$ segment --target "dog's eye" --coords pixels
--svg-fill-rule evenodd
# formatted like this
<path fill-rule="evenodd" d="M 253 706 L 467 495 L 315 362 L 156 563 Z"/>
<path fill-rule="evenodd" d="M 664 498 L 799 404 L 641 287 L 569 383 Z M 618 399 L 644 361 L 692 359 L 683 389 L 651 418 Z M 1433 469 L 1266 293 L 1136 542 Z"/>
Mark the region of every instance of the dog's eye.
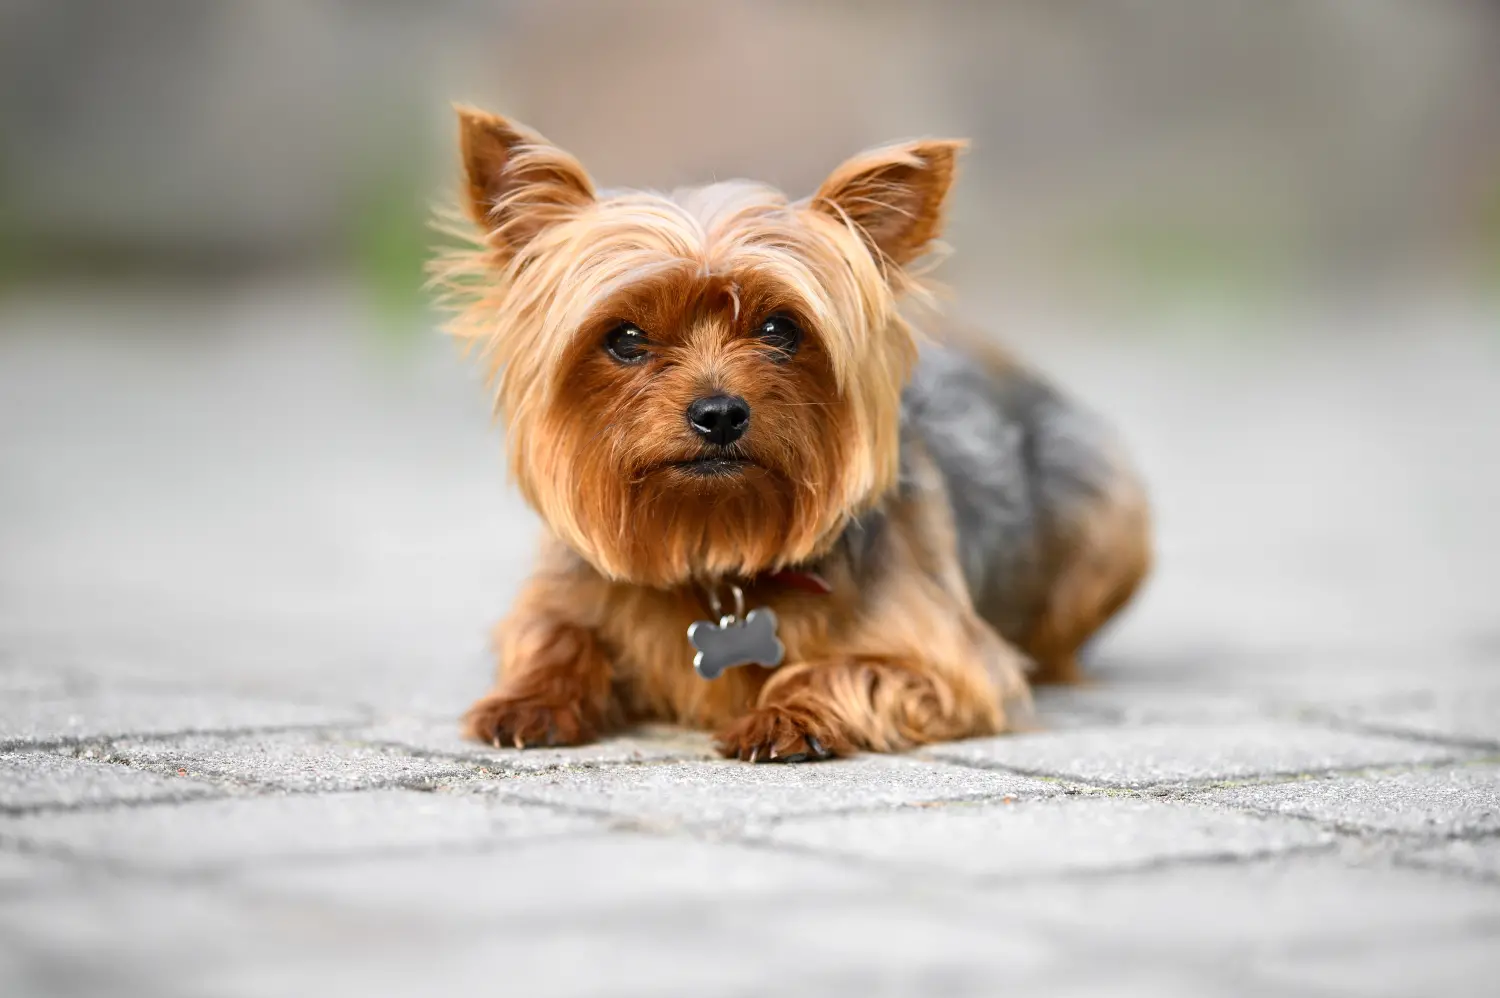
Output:
<path fill-rule="evenodd" d="M 797 352 L 802 339 L 802 329 L 790 316 L 778 313 L 767 317 L 756 332 L 759 339 L 779 353 L 783 359 L 788 358 Z"/>
<path fill-rule="evenodd" d="M 604 340 L 604 348 L 613 359 L 622 364 L 638 364 L 648 357 L 648 339 L 640 328 L 630 323 L 621 323 L 607 333 Z"/>

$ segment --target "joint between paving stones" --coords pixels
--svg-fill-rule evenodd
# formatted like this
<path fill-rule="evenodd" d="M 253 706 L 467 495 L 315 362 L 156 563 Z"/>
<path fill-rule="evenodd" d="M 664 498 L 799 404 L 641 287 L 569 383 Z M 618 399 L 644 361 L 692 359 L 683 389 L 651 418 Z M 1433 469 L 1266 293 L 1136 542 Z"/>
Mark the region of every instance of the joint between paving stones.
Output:
<path fill-rule="evenodd" d="M 924 864 L 878 859 L 816 848 L 798 843 L 772 841 L 761 834 L 706 828 L 684 829 L 689 834 L 702 840 L 728 842 L 774 854 L 796 855 L 828 862 L 866 873 L 874 873 L 904 881 L 913 886 L 939 885 L 951 889 L 1067 883 L 1086 883 L 1156 871 L 1183 868 L 1251 865 L 1269 860 L 1336 852 L 1340 844 L 1337 840 L 1259 849 L 1155 857 L 1103 867 L 1054 870 L 1039 874 L 1010 872 L 962 873 Z"/>
<path fill-rule="evenodd" d="M 1060 785 L 1066 793 L 1135 797 L 1164 797 L 1176 792 L 1190 793 L 1250 786 L 1417 771 L 1441 770 L 1458 766 L 1476 766 L 1500 763 L 1500 755 L 1471 755 L 1417 762 L 1401 762 L 1310 770 L 1269 771 L 1230 779 L 1216 778 L 1151 780 L 1128 784 L 1086 780 L 1008 764 L 954 757 L 929 758 L 924 756 L 924 760 L 974 769 L 1011 774 Z"/>
<path fill-rule="evenodd" d="M 1334 819 L 1321 818 L 1316 816 L 1250 805 L 1204 801 L 1202 806 L 1264 818 L 1290 819 L 1305 823 L 1353 841 L 1358 841 L 1372 845 L 1385 844 L 1415 847 L 1438 845 L 1451 842 L 1480 841 L 1500 834 L 1483 830 L 1477 831 L 1435 832 L 1426 834 L 1387 828 L 1377 828 Z"/>
<path fill-rule="evenodd" d="M 234 738 L 294 733 L 301 734 L 315 734 L 365 726 L 368 722 L 367 718 L 348 722 L 304 724 L 262 725 L 226 727 L 191 728 L 102 736 L 95 734 L 72 736 L 68 735 L 37 739 L 0 737 L 0 754 L 30 751 L 48 751 L 135 739 L 166 740 L 189 737 L 217 737 Z"/>
<path fill-rule="evenodd" d="M 1416 731 L 1396 724 L 1362 721 L 1330 714 L 1320 710 L 1299 713 L 1293 718 L 1300 723 L 1309 724 L 1344 733 L 1371 735 L 1441 747 L 1495 752 L 1500 751 L 1500 740 L 1464 735 L 1448 735 L 1432 732 Z"/>
<path fill-rule="evenodd" d="M 670 757 L 631 759 L 604 759 L 564 760 L 548 763 L 522 765 L 485 755 L 479 750 L 472 753 L 418 748 L 393 739 L 351 739 L 346 743 L 358 746 L 387 749 L 397 749 L 409 757 L 436 761 L 469 763 L 483 767 L 492 767 L 494 771 L 523 776 L 539 775 L 564 771 L 590 771 L 642 766 L 674 765 L 684 762 L 713 761 L 695 757 L 674 758 Z"/>

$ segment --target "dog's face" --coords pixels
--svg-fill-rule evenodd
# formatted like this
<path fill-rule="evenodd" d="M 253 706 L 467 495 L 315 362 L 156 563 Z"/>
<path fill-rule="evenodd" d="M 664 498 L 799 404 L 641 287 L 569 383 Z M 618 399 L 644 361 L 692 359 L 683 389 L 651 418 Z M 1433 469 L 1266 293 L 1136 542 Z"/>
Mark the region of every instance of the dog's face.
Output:
<path fill-rule="evenodd" d="M 960 143 L 929 141 L 875 151 L 844 164 L 808 201 L 793 203 L 771 189 L 742 182 L 724 183 L 673 194 L 598 194 L 577 161 L 536 136 L 490 114 L 460 111 L 469 213 L 485 232 L 481 249 L 453 257 L 439 279 L 466 297 L 454 331 L 477 342 L 488 357 L 517 479 L 526 496 L 559 537 L 611 578 L 654 586 L 757 573 L 812 558 L 830 545 L 848 521 L 893 487 L 897 473 L 900 395 L 916 353 L 911 331 L 896 315 L 896 300 L 911 282 L 903 267 L 923 254 L 936 236 Z"/>

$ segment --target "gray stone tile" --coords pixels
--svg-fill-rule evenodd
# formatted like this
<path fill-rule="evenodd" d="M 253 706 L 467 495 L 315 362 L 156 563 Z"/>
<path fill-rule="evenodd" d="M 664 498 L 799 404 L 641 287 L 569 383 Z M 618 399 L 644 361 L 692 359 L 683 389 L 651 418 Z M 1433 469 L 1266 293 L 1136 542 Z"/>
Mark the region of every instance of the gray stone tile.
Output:
<path fill-rule="evenodd" d="M 55 744 L 119 736 L 243 730 L 248 729 L 346 723 L 360 719 L 357 711 L 279 702 L 235 695 L 162 691 L 149 693 L 103 690 L 85 695 L 55 699 L 14 697 L 0 698 L 0 748 L 36 744 Z"/>
<path fill-rule="evenodd" d="M 670 763 L 591 770 L 562 770 L 485 785 L 485 789 L 517 797 L 660 822 L 700 824 L 772 821 L 789 815 L 918 804 L 950 800 L 1047 796 L 1057 792 L 1050 784 L 1028 778 L 891 756 L 865 756 L 854 759 L 806 765 L 753 765 L 735 762 Z"/>
<path fill-rule="evenodd" d="M 62 670 L 43 668 L 0 652 L 0 695 L 8 699 L 17 696 L 26 696 L 38 698 L 58 698 L 85 691 L 91 685 Z"/>
<path fill-rule="evenodd" d="M 977 766 L 991 766 L 1109 786 L 1132 787 L 1192 780 L 1233 779 L 1261 775 L 1312 773 L 1375 765 L 1439 762 L 1474 754 L 1462 750 L 1374 735 L 1357 734 L 1283 722 L 1268 721 L 1212 724 L 1163 724 L 1144 727 L 1113 727 L 1003 736 L 938 746 L 927 753 L 934 757 Z"/>
<path fill-rule="evenodd" d="M 1179 683 L 1157 683 L 1121 681 L 1101 682 L 1096 685 L 1041 687 L 1035 691 L 1036 715 L 1035 730 L 1046 731 L 1115 726 L 1134 726 L 1165 723 L 1236 723 L 1264 719 L 1265 711 L 1261 696 L 1244 691 L 1184 686 Z"/>
<path fill-rule="evenodd" d="M 1102 877 L 996 884 L 976 904 L 1029 919 L 1032 925 L 1058 933 L 1084 952 L 1095 946 L 1118 952 L 1160 955 L 1229 972 L 1253 970 L 1263 956 L 1296 948 L 1398 945 L 1420 936 L 1428 939 L 1460 936 L 1500 919 L 1500 890 L 1428 871 L 1384 865 L 1353 867 L 1334 855 L 1294 855 L 1244 863 L 1184 865 Z"/>
<path fill-rule="evenodd" d="M 1441 836 L 1500 830 L 1500 766 L 1474 765 L 1355 776 L 1336 777 L 1212 790 L 1197 798 L 1230 805 L 1316 819 L 1345 828 Z"/>
<path fill-rule="evenodd" d="M 636 912 L 630 899 L 646 878 L 626 873 L 636 887 L 615 894 L 606 880 L 628 866 L 628 849 L 582 865 L 577 880 L 563 879 L 570 854 L 543 857 L 526 846 L 506 866 L 496 851 L 469 865 L 454 856 L 424 872 L 413 860 L 402 873 L 376 869 L 386 861 L 353 864 L 372 882 L 338 881 L 322 870 L 288 871 L 289 880 L 251 870 L 254 879 L 221 881 L 210 891 L 168 890 L 149 884 L 53 895 L 29 906 L 0 904 L 0 936 L 47 958 L 50 973 L 112 967 L 117 994 L 206 993 L 252 997 L 320 992 L 421 996 L 494 987 L 500 973 L 507 989 L 535 996 L 760 994 L 790 985 L 814 994 L 994 995 L 997 983 L 1027 995 L 1277 995 L 1319 973 L 1296 965 L 1300 956 L 1384 949 L 1418 955 L 1422 939 L 1466 939 L 1493 914 L 1493 893 L 1406 870 L 1354 870 L 1333 864 L 1206 866 L 1034 885 L 1005 885 L 984 896 L 917 889 L 864 894 L 813 879 L 799 892 L 796 866 L 769 873 L 757 865 L 742 886 L 733 850 L 711 849 L 683 864 L 708 882 L 665 872 L 662 892 Z"/>
<path fill-rule="evenodd" d="M 35 891 L 38 887 L 54 887 L 64 882 L 75 871 L 67 863 L 49 856 L 19 852 L 0 846 L 0 900 Z"/>
<path fill-rule="evenodd" d="M 319 951 L 336 951 L 348 967 L 361 964 L 358 941 L 361 926 L 351 920 L 336 921 L 323 912 L 302 912 L 249 903 L 213 888 L 168 883 L 129 881 L 99 877 L 45 894 L 0 899 L 0 945 L 11 943 L 22 956 L 0 980 L 0 992 L 19 998 L 108 994 L 128 998 L 223 994 L 238 975 L 237 961 L 305 959 Z M 366 961 L 398 940 L 374 937 L 365 929 Z M 413 939 L 432 941 L 413 930 Z"/>
<path fill-rule="evenodd" d="M 499 749 L 459 737 L 457 719 L 395 718 L 349 732 L 346 740 L 399 747 L 411 751 L 464 759 L 495 769 L 511 771 L 534 771 L 570 766 L 604 765 L 648 761 L 709 759 L 715 758 L 710 736 L 704 733 L 665 728 L 647 729 L 587 745 L 563 748 Z"/>
<path fill-rule="evenodd" d="M 1500 746 L 1500 685 L 1477 687 L 1466 684 L 1456 688 L 1423 689 L 1404 696 L 1383 697 L 1351 704 L 1324 707 L 1320 712 L 1345 721 L 1378 729 L 1495 746 Z"/>
<path fill-rule="evenodd" d="M 46 637 L 6 631 L 0 623 L 0 695 L 56 700 L 71 697 L 91 697 L 105 691 L 148 694 L 158 691 L 181 693 L 190 691 L 195 687 L 164 682 L 164 677 L 149 669 L 133 654 L 121 654 L 118 648 L 108 647 L 78 631 Z"/>
<path fill-rule="evenodd" d="M 877 882 L 870 876 L 833 861 L 726 842 L 702 841 L 687 837 L 617 832 L 605 835 L 510 842 L 486 852 L 444 856 L 381 857 L 321 867 L 246 868 L 235 879 L 256 891 L 371 913 L 389 910 L 406 915 L 425 911 L 440 919 L 526 922 L 536 931 L 543 923 L 561 926 L 584 912 L 596 919 L 615 909 L 642 917 L 675 914 L 684 903 L 740 903 L 759 897 L 796 896 L 811 904 L 821 897 L 871 889 Z"/>
<path fill-rule="evenodd" d="M 506 968 L 505 980 L 510 989 L 539 998 L 610 995 L 670 998 L 756 995 L 789 991 L 830 996 L 988 998 L 998 993 L 1018 993 L 1043 998 L 1146 996 L 1153 998 L 1240 998 L 1261 993 L 1217 984 L 1210 978 L 1164 961 L 1142 962 L 1121 955 L 1104 966 L 1090 966 L 1063 942 L 1042 938 L 1025 923 L 977 919 L 888 897 L 838 903 L 688 904 L 675 916 L 609 920 L 578 918 L 564 924 L 516 925 L 485 939 L 431 947 L 429 963 L 400 964 L 383 955 L 373 962 L 339 968 L 325 955 L 323 977 L 340 981 L 376 981 L 379 995 L 427 996 L 437 989 L 468 992 L 493 988 L 497 961 Z M 244 977 L 236 976 L 235 996 L 299 993 L 314 973 L 308 966 L 264 960 Z"/>
<path fill-rule="evenodd" d="M 523 902 L 511 913 L 504 880 L 458 866 L 439 870 L 411 910 L 392 903 L 361 910 L 323 900 L 317 893 L 279 894 L 216 883 L 212 890 L 154 884 L 121 884 L 59 894 L 29 907 L 0 903 L 0 940 L 13 940 L 32 957 L 32 968 L 51 983 L 46 994 L 115 994 L 125 998 L 211 994 L 228 998 L 318 994 L 375 994 L 397 998 L 502 990 L 542 998 L 612 995 L 670 998 L 774 993 L 792 984 L 813 994 L 992 995 L 996 979 L 1032 984 L 1025 993 L 1049 994 L 1034 987 L 1077 961 L 1056 941 L 1043 938 L 1023 923 L 966 917 L 899 897 L 820 896 L 816 885 L 806 894 L 737 889 L 713 874 L 735 861 L 721 853 L 693 866 L 709 879 L 701 885 L 668 876 L 662 904 L 645 911 L 594 909 L 554 891 L 542 905 Z M 448 915 L 432 899 L 464 889 L 470 899 Z"/>
<path fill-rule="evenodd" d="M 509 804 L 491 797 L 396 790 L 341 794 L 276 796 L 196 801 L 167 806 L 146 806 L 112 810 L 37 813 L 0 819 L 0 837 L 142 868 L 176 870 L 210 869 L 275 860 L 342 857 L 381 851 L 430 851 L 529 837 L 576 833 L 599 827 L 592 819 L 556 813 L 543 808 Z"/>
<path fill-rule="evenodd" d="M 159 801 L 189 799 L 214 793 L 213 786 L 186 778 L 162 776 L 131 769 L 123 766 L 76 759 L 49 752 L 24 751 L 0 755 L 0 811 L 52 806 L 90 805 L 124 801 Z"/>
<path fill-rule="evenodd" d="M 1493 998 L 1500 983 L 1500 940 L 1492 929 L 1475 928 L 1452 937 L 1423 934 L 1403 940 L 1390 940 L 1370 946 L 1353 945 L 1340 948 L 1295 947 L 1269 955 L 1257 965 L 1257 976 L 1275 984 L 1282 993 L 1298 988 L 1316 994 L 1360 995 L 1364 998 L 1405 998 L 1440 995 L 1444 998 Z"/>
<path fill-rule="evenodd" d="M 1330 843 L 1334 836 L 1302 822 L 1280 819 L 1264 820 L 1202 806 L 1164 801 L 1101 797 L 1070 797 L 1002 804 L 961 804 L 890 812 L 787 820 L 764 834 L 767 841 L 830 854 L 853 856 L 895 865 L 937 869 L 967 877 L 983 875 L 1034 876 L 1136 867 L 1165 861 L 1255 856 Z"/>
<path fill-rule="evenodd" d="M 259 787 L 304 791 L 334 791 L 396 786 L 429 787 L 444 779 L 480 776 L 479 767 L 462 761 L 412 756 L 391 748 L 351 743 L 330 737 L 294 732 L 230 736 L 202 735 L 168 739 L 124 740 L 112 743 L 102 754 L 106 759 L 165 772 Z"/>
<path fill-rule="evenodd" d="M 1003 925 L 961 918 L 896 897 L 855 898 L 839 903 L 804 902 L 795 892 L 758 903 L 687 902 L 670 913 L 633 922 L 627 916 L 606 924 L 583 918 L 570 925 L 545 925 L 509 939 L 507 958 L 527 994 L 565 997 L 607 994 L 646 996 L 756 995 L 794 989 L 815 995 L 992 995 L 996 979 L 1033 984 L 1065 965 L 1064 948 L 1016 921 Z M 454 969 L 464 978 L 483 979 L 484 965 L 474 963 L 480 952 L 471 950 Z M 422 994 L 416 987 L 402 993 Z"/>
<path fill-rule="evenodd" d="M 1484 876 L 1500 882 L 1500 835 L 1485 838 L 1455 841 L 1408 850 L 1398 856 L 1403 861 L 1413 865 L 1447 869 Z"/>

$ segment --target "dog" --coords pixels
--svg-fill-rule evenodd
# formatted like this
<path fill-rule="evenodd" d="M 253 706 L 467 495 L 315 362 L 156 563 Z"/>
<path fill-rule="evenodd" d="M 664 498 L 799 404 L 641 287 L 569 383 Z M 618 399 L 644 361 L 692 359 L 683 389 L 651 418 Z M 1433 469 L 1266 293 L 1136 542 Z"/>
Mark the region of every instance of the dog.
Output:
<path fill-rule="evenodd" d="M 750 762 L 798 762 L 1000 733 L 1022 724 L 1030 705 L 1029 681 L 1076 682 L 1080 647 L 1133 596 L 1150 568 L 1150 515 L 1142 484 L 1106 425 L 980 336 L 950 325 L 919 335 L 904 304 L 927 296 L 920 263 L 933 255 L 964 142 L 923 139 L 869 151 L 842 163 L 810 198 L 794 201 L 766 185 L 734 180 L 665 194 L 599 191 L 578 161 L 526 127 L 473 108 L 459 107 L 463 242 L 434 261 L 433 283 L 453 316 L 448 328 L 481 358 L 493 385 L 515 482 L 547 527 L 534 571 L 496 632 L 499 681 L 463 718 L 467 736 L 502 747 L 577 745 L 643 721 L 664 721 L 712 731 L 721 754 Z"/>

